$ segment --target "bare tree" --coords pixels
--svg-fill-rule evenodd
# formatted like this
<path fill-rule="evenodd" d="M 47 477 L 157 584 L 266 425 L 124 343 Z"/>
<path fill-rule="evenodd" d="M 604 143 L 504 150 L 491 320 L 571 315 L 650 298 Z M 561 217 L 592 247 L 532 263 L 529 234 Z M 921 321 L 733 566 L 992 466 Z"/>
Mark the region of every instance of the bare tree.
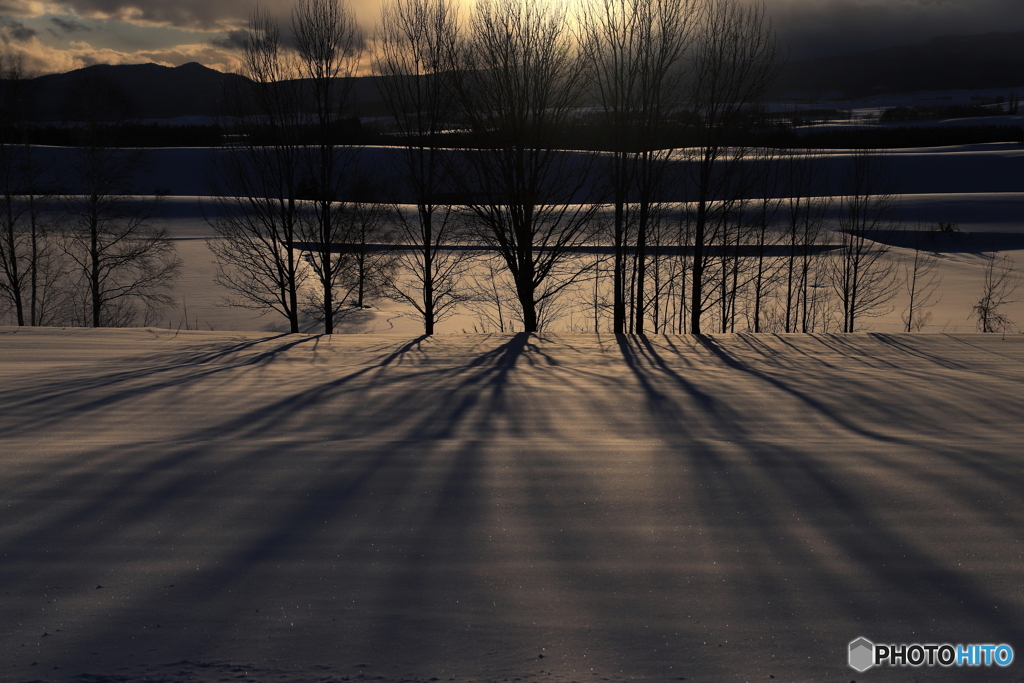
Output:
<path fill-rule="evenodd" d="M 1001 309 L 1006 305 L 1017 302 L 1013 297 L 1020 284 L 1020 279 L 1014 271 L 1014 261 L 1008 254 L 997 258 L 996 252 L 987 252 L 981 255 L 985 263 L 982 296 L 972 307 L 972 315 L 976 318 L 978 330 L 985 333 L 1005 332 L 1012 331 L 1014 324 Z"/>
<path fill-rule="evenodd" d="M 921 241 L 924 234 L 923 228 L 919 225 L 915 233 L 914 255 L 903 262 L 903 277 L 904 287 L 909 297 L 908 305 L 901 315 L 905 328 L 905 332 L 921 331 L 932 315 L 924 310 L 937 304 L 941 298 L 938 289 L 942 279 L 940 274 L 936 272 L 937 258 L 935 254 L 922 249 Z"/>
<path fill-rule="evenodd" d="M 310 147 L 306 160 L 307 188 L 313 200 L 314 211 L 301 222 L 310 250 L 311 265 L 319 284 L 314 299 L 327 334 L 333 334 L 336 316 L 342 304 L 336 300 L 335 290 L 341 279 L 336 272 L 338 256 L 331 246 L 343 238 L 342 232 L 335 224 L 333 213 L 337 202 L 343 201 L 344 185 L 355 161 L 351 155 L 340 154 L 336 137 L 338 124 L 349 101 L 354 76 L 365 48 L 363 34 L 351 10 L 339 0 L 299 0 L 292 10 L 292 28 L 298 56 L 299 71 L 307 86 L 311 105 L 311 122 L 316 134 L 316 144 Z"/>
<path fill-rule="evenodd" d="M 393 213 L 387 205 L 379 203 L 374 187 L 380 183 L 364 176 L 359 179 L 350 191 L 351 201 L 342 205 L 343 210 L 337 217 L 344 235 L 344 243 L 339 246 L 340 259 L 338 265 L 342 286 L 340 301 L 346 301 L 352 308 L 361 309 L 369 298 L 376 298 L 390 294 L 395 277 L 395 270 L 400 267 L 398 253 L 394 250 L 395 232 L 392 221 Z"/>
<path fill-rule="evenodd" d="M 125 326 L 137 323 L 141 304 L 144 324 L 152 321 L 155 312 L 172 302 L 168 293 L 182 265 L 166 231 L 151 224 L 160 203 L 160 197 L 144 198 L 132 196 L 134 180 L 147 163 L 144 149 L 119 149 L 109 143 L 111 124 L 125 115 L 128 100 L 124 93 L 102 81 L 85 81 L 74 97 L 79 120 L 85 123 L 85 144 L 76 150 L 67 166 L 68 178 L 75 186 L 74 191 L 59 198 L 65 221 L 61 238 L 64 252 L 70 260 L 75 282 L 77 323 L 89 326 Z"/>
<path fill-rule="evenodd" d="M 512 332 L 517 299 L 514 285 L 509 281 L 507 268 L 503 268 L 500 255 L 481 259 L 479 266 L 468 277 L 470 294 L 466 302 L 466 307 L 476 315 L 480 327 L 474 326 L 474 331 L 484 332 L 495 331 L 501 333 Z"/>
<path fill-rule="evenodd" d="M 687 150 L 696 207 L 691 283 L 690 332 L 696 334 L 701 333 L 701 318 L 711 299 L 705 288 L 705 271 L 716 222 L 720 224 L 725 217 L 715 214 L 716 210 L 727 209 L 729 205 L 714 201 L 736 197 L 736 176 L 746 154 L 742 136 L 752 122 L 750 106 L 761 97 L 777 74 L 780 67 L 779 46 L 763 3 L 745 6 L 736 0 L 706 0 L 693 50 L 688 103 L 690 129 L 695 138 L 694 144 Z"/>
<path fill-rule="evenodd" d="M 540 326 L 539 308 L 590 271 L 594 260 L 580 257 L 576 249 L 590 239 L 595 205 L 584 200 L 589 183 L 587 164 L 583 156 L 566 154 L 558 148 L 577 111 L 586 83 L 585 70 L 570 33 L 565 13 L 555 5 L 511 0 L 483 0 L 474 7 L 470 35 L 461 47 L 459 77 L 455 81 L 464 120 L 473 133 L 474 146 L 459 156 L 462 183 L 467 193 L 468 209 L 481 229 L 480 238 L 500 254 L 513 279 L 526 333 L 535 332 Z"/>
<path fill-rule="evenodd" d="M 298 69 L 293 56 L 284 49 L 277 21 L 267 12 L 256 9 L 250 20 L 243 57 L 243 74 L 250 80 L 232 94 L 232 123 L 244 141 L 217 156 L 216 215 L 211 221 L 217 236 L 207 242 L 218 263 L 217 282 L 235 294 L 227 303 L 263 313 L 275 311 L 287 318 L 290 332 L 299 332 L 299 294 L 309 273 L 295 252 L 299 233 L 300 203 L 298 199 L 303 160 L 299 137 L 302 118 L 300 85 L 294 78 Z"/>
<path fill-rule="evenodd" d="M 613 279 L 613 331 L 618 334 L 626 331 L 626 278 L 631 204 L 635 198 L 638 214 L 635 221 L 635 305 L 632 327 L 637 334 L 644 334 L 648 235 L 655 196 L 668 162 L 673 127 L 671 119 L 682 92 L 683 58 L 691 41 L 691 24 L 697 0 L 603 0 L 584 10 L 580 19 L 583 51 L 604 122 L 610 152 L 606 157 L 606 172 L 614 206 L 612 238 L 614 252 Z"/>
<path fill-rule="evenodd" d="M 842 333 L 855 333 L 862 318 L 883 315 L 891 310 L 889 304 L 899 290 L 900 284 L 896 262 L 887 258 L 889 247 L 883 240 L 900 225 L 898 200 L 893 193 L 886 157 L 878 151 L 864 150 L 852 153 L 842 182 L 845 195 L 838 200 L 839 216 L 839 248 L 832 259 L 831 280 L 842 314 Z"/>
<path fill-rule="evenodd" d="M 29 235 L 23 229 L 24 215 L 27 208 L 23 200 L 24 184 L 22 175 L 24 147 L 21 143 L 20 113 L 23 84 L 21 59 L 3 55 L 0 59 L 0 84 L 3 100 L 0 104 L 0 276 L 0 295 L 6 298 L 15 315 L 16 325 L 25 325 L 30 271 Z"/>
<path fill-rule="evenodd" d="M 398 251 L 402 276 L 392 281 L 390 296 L 413 306 L 423 321 L 425 335 L 434 334 L 435 325 L 452 314 L 457 304 L 464 299 L 458 287 L 464 270 L 464 251 L 449 249 L 457 223 L 452 206 L 443 199 L 452 189 L 446 184 L 445 151 L 440 141 L 454 114 L 451 81 L 459 33 L 456 6 L 449 0 L 395 0 L 381 8 L 381 27 L 376 42 L 377 52 L 374 64 L 382 97 L 394 120 L 397 131 L 404 141 L 404 178 L 415 199 L 414 215 L 397 206 L 395 213 L 403 240 L 414 246 L 415 251 Z"/>
<path fill-rule="evenodd" d="M 66 288 L 64 266 L 53 232 L 54 212 L 46 207 L 46 198 L 41 196 L 50 167 L 39 163 L 34 147 L 27 141 L 24 110 L 28 95 L 26 77 L 20 57 L 0 56 L 0 80 L 3 98 L 0 102 L 0 297 L 7 300 L 18 325 L 39 325 L 59 322 L 64 310 Z"/>
<path fill-rule="evenodd" d="M 815 251 L 823 231 L 826 217 L 832 202 L 826 196 L 827 180 L 823 155 L 815 152 L 793 150 L 788 153 L 782 162 L 785 193 L 782 209 L 787 250 L 781 276 L 783 280 L 781 328 L 786 332 L 813 332 L 824 317 L 821 312 L 822 306 L 820 260 Z"/>
<path fill-rule="evenodd" d="M 756 333 L 762 332 L 766 303 L 781 268 L 778 263 L 768 257 L 770 250 L 779 240 L 780 236 L 777 225 L 783 213 L 783 200 L 777 198 L 784 185 L 782 174 L 783 164 L 779 150 L 762 148 L 757 151 L 757 180 L 754 184 L 760 198 L 752 211 L 750 235 L 752 239 L 752 274 L 750 281 L 752 304 L 748 313 L 748 329 Z"/>

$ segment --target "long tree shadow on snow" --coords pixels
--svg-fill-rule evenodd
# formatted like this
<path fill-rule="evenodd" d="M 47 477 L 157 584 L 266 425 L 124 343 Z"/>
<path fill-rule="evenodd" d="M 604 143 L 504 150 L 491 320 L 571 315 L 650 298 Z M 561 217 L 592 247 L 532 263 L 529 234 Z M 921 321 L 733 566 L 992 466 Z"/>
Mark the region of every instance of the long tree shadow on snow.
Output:
<path fill-rule="evenodd" d="M 223 586 L 242 584 L 317 540 L 325 526 L 349 524 L 353 513 L 379 515 L 382 529 L 415 526 L 419 531 L 402 543 L 402 555 L 428 557 L 440 548 L 464 548 L 459 523 L 475 524 L 472 510 L 482 504 L 475 475 L 480 466 L 481 438 L 467 438 L 450 447 L 444 444 L 464 428 L 485 436 L 494 420 L 510 410 L 505 393 L 515 366 L 534 348 L 527 335 L 516 335 L 455 367 L 408 367 L 424 340 L 419 338 L 380 354 L 376 362 L 318 382 L 219 423 L 184 434 L 179 444 L 147 457 L 146 448 L 122 449 L 148 459 L 147 466 L 121 473 L 106 471 L 107 449 L 83 453 L 79 462 L 96 464 L 94 469 L 53 478 L 39 495 L 46 498 L 80 500 L 62 514 L 31 522 L 5 541 L 3 550 L 12 561 L 4 573 L 8 585 L 29 580 L 14 567 L 37 571 L 33 558 L 43 559 L 47 547 L 59 547 L 68 561 L 114 542 L 118 536 L 153 518 L 173 516 L 186 541 L 189 529 L 200 529 L 212 519 L 228 517 L 219 493 L 237 485 L 287 491 L 287 496 L 248 512 L 265 523 L 253 525 L 260 530 L 228 545 L 205 570 L 189 578 L 188 600 L 177 607 L 156 589 L 143 611 L 157 614 L 215 603 L 226 615 L 240 609 L 245 596 L 225 594 Z M 169 368 L 160 366 L 85 380 L 71 391 L 88 411 L 134 401 L 147 392 L 200 385 L 216 377 L 249 372 L 273 357 L 272 351 L 222 367 L 201 367 L 211 356 L 223 361 L 231 352 L 203 351 L 193 354 L 198 366 L 180 376 L 165 376 Z M 279 440 L 295 422 L 304 423 L 311 409 L 338 404 L 363 416 L 368 408 L 377 418 L 372 431 L 353 430 L 345 412 L 328 416 L 326 431 L 316 435 L 338 445 L 372 435 L 384 443 L 348 444 L 317 469 L 316 476 L 281 470 L 279 463 L 325 455 L 311 450 L 301 431 L 292 443 Z M 101 648 L 125 628 L 123 623 L 96 624 L 94 635 L 77 649 L 82 653 Z M 417 501 L 406 515 L 367 506 L 373 491 L 386 491 L 390 499 Z M 378 403 L 358 396 L 372 386 L 389 386 L 398 367 L 409 377 Z M 391 591 L 427 599 L 424 593 L 409 592 L 417 573 L 404 570 L 388 581 Z M 334 551 L 351 557 L 365 551 L 358 539 Z M 236 457 L 224 458 L 230 443 L 240 440 L 248 445 Z M 50 427 L 57 416 L 42 416 L 31 428 Z M 188 366 L 189 357 L 180 355 L 167 362 L 178 367 Z M 113 389 L 109 395 L 97 399 L 90 395 L 98 389 Z M 150 387 L 129 386 L 148 374 Z M 215 466 L 211 465 L 211 453 L 220 452 Z"/>
<path fill-rule="evenodd" d="M 826 421 L 847 437 L 827 444 L 778 443 L 746 428 L 744 411 L 730 409 L 726 400 L 707 398 L 712 391 L 677 372 L 678 358 L 665 356 L 649 339 L 619 338 L 622 355 L 641 388 L 657 430 L 676 457 L 665 459 L 666 470 L 677 469 L 679 479 L 697 477 L 684 491 L 700 497 L 694 506 L 709 528 L 723 528 L 718 556 L 722 564 L 742 558 L 743 573 L 757 589 L 751 595 L 734 595 L 734 604 L 747 606 L 750 618 L 771 622 L 771 611 L 798 615 L 808 608 L 808 586 L 820 586 L 811 611 L 832 613 L 894 638 L 910 632 L 953 638 L 933 631 L 936 622 L 959 624 L 958 630 L 1011 642 L 1024 636 L 1018 615 L 1019 606 L 994 593 L 969 571 L 954 569 L 959 551 L 953 545 L 938 555 L 926 551 L 906 529 L 895 528 L 872 506 L 871 484 L 846 468 L 837 468 L 827 451 L 847 452 L 866 467 L 887 467 L 909 482 L 919 478 L 959 499 L 965 510 L 975 506 L 979 488 L 998 487 L 1002 500 L 1019 500 L 1024 492 L 1019 476 L 1006 477 L 1006 468 L 987 468 L 961 452 L 936 453 L 930 444 L 917 442 L 912 435 L 897 437 L 855 422 L 815 396 L 798 372 L 781 379 L 750 363 L 751 353 L 737 358 L 713 337 L 696 337 L 693 345 L 706 351 L 732 375 L 742 375 L 765 387 L 764 404 L 779 399 L 795 400 L 806 408 L 808 425 Z M 931 455 L 972 473 L 968 480 L 950 474 L 940 475 L 918 467 L 903 466 L 893 448 Z M 1020 539 L 1020 515 L 1005 508 L 994 512 L 990 502 L 973 511 Z M 846 560 L 839 566 L 828 552 L 817 552 L 806 541 L 808 527 Z M 716 422 L 696 440 L 686 422 L 697 417 L 712 417 Z M 793 576 L 774 570 L 776 566 L 804 568 L 799 572 L 803 593 L 794 592 Z M 853 400 L 845 405 L 851 416 L 868 397 L 851 389 Z M 955 513 L 940 524 L 957 525 Z M 905 408 L 908 418 L 924 419 Z M 769 604 L 772 611 L 753 607 Z M 842 392 L 841 376 L 834 379 Z"/>
<path fill-rule="evenodd" d="M 793 403 L 849 440 L 853 461 L 913 476 L 916 469 L 884 456 L 884 449 L 922 450 L 913 438 L 897 438 L 840 414 L 817 390 L 808 370 L 780 380 L 768 348 L 739 358 L 712 337 L 683 343 L 617 337 L 624 373 L 562 364 L 537 337 L 483 340 L 459 362 L 435 362 L 428 339 L 379 345 L 365 365 L 347 368 L 311 363 L 305 371 L 317 374 L 215 422 L 183 430 L 173 445 L 125 447 L 121 458 L 146 463 L 135 470 L 111 471 L 108 450 L 83 445 L 78 473 L 56 463 L 31 499 L 36 510 L 13 510 L 20 533 L 5 535 L 5 585 L 25 586 L 32 570 L 66 586 L 96 553 L 156 524 L 198 560 L 186 575 L 153 577 L 153 587 L 139 589 L 133 614 L 174 615 L 187 622 L 194 610 L 240 626 L 255 607 L 266 607 L 293 570 L 307 579 L 311 621 L 347 602 L 359 613 L 330 612 L 366 627 L 348 635 L 336 647 L 389 655 L 418 671 L 439 671 L 451 651 L 449 630 L 467 619 L 502 624 L 503 631 L 473 630 L 480 649 L 533 648 L 538 615 L 567 624 L 594 625 L 594 633 L 573 636 L 596 655 L 617 652 L 622 670 L 651 671 L 651 643 L 672 642 L 680 653 L 689 653 L 705 632 L 673 612 L 666 595 L 696 605 L 684 589 L 688 572 L 725 571 L 716 591 L 701 592 L 701 608 L 777 629 L 782 619 L 828 628 L 829 617 L 908 639 L 933 621 L 964 624 L 956 636 L 983 632 L 1010 643 L 1024 634 L 1011 607 L 969 573 L 951 568 L 947 557 L 930 554 L 873 508 L 858 473 L 839 468 L 813 444 L 778 441 L 747 423 L 751 405 L 722 390 L 722 381 L 756 386 L 771 400 Z M 245 380 L 266 369 L 275 349 L 249 357 L 246 348 L 227 354 L 212 348 L 177 355 L 162 365 L 83 379 L 70 396 L 91 412 L 117 408 L 150 395 Z M 592 469 L 586 458 L 570 459 L 565 428 L 550 412 L 579 409 L 595 426 L 630 435 L 631 409 L 662 445 L 623 472 L 650 494 L 622 498 L 622 480 Z M 90 623 L 90 632 L 63 661 L 67 669 L 137 625 L 129 616 Z M 221 636 L 192 630 L 163 634 L 173 651 L 213 647 Z M 977 464 L 976 475 L 1014 501 L 1024 493 L 1018 481 Z M 700 548 L 692 532 L 681 543 L 653 542 L 648 529 L 704 529 Z M 40 402 L 41 416 L 22 425 L 31 431 L 53 428 L 62 419 Z M 302 563 L 329 557 L 336 566 L 323 576 L 302 574 Z M 850 381 L 851 411 L 871 401 L 870 388 Z M 927 486 L 977 486 L 940 473 L 925 473 Z M 61 514 L 32 516 L 45 500 L 73 500 Z M 835 553 L 825 556 L 808 539 L 822 539 Z M 46 560 L 58 549 L 65 562 L 51 567 Z M 906 419 L 922 419 L 909 407 L 897 408 Z M 251 499 L 232 499 L 237 490 L 259 493 Z M 1013 524 L 1005 514 L 990 518 L 1002 527 Z M 176 582 L 174 597 L 159 588 Z M 693 570 L 695 552 L 707 561 Z M 813 372 L 842 372 L 825 364 Z M 642 630 L 629 624 L 650 617 Z M 147 558 L 143 547 L 128 558 Z"/>

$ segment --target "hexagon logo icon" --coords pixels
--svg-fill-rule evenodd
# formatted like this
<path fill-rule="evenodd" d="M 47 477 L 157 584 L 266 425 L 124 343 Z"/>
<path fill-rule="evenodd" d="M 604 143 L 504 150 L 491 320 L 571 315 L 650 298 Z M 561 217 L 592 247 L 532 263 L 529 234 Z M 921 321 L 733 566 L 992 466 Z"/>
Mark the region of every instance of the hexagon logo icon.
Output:
<path fill-rule="evenodd" d="M 872 667 L 874 663 L 874 644 L 870 641 L 863 637 L 860 637 L 849 643 L 848 654 L 848 658 L 849 666 L 859 672 L 863 672 Z"/>

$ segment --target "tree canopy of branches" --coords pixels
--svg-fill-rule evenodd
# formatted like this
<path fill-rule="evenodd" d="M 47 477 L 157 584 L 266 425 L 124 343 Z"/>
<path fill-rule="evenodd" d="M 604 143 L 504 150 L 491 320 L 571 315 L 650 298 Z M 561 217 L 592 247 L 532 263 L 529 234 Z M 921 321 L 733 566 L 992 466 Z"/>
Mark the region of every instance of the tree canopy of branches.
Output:
<path fill-rule="evenodd" d="M 612 239 L 614 252 L 613 279 L 613 331 L 618 334 L 626 331 L 626 278 L 631 200 L 638 202 L 638 214 L 635 220 L 635 332 L 644 334 L 645 306 L 646 249 L 652 202 L 670 156 L 669 151 L 675 131 L 672 120 L 682 96 L 683 60 L 692 39 L 691 31 L 697 0 L 603 0 L 584 9 L 580 20 L 583 47 L 592 87 L 603 115 L 603 126 L 611 151 L 606 157 L 606 174 L 614 208 Z"/>
<path fill-rule="evenodd" d="M 426 336 L 434 333 L 435 324 L 453 313 L 456 305 L 465 298 L 458 290 L 466 252 L 445 248 L 451 242 L 456 222 L 452 206 L 443 199 L 453 189 L 445 181 L 447 171 L 441 138 L 453 117 L 451 71 L 454 67 L 459 35 L 457 8 L 450 0 L 394 0 L 381 8 L 381 26 L 375 42 L 377 49 L 373 70 L 380 78 L 380 92 L 404 144 L 404 167 L 401 174 L 415 199 L 415 215 L 396 206 L 394 213 L 401 237 L 417 249 L 398 252 L 400 276 L 390 282 L 390 296 L 413 306 L 422 319 Z"/>
<path fill-rule="evenodd" d="M 303 122 L 299 81 L 293 80 L 297 68 L 292 55 L 283 48 L 278 22 L 267 13 L 258 9 L 251 16 L 243 57 L 243 72 L 252 83 L 231 93 L 232 120 L 237 130 L 242 132 L 245 141 L 217 157 L 218 183 L 213 224 L 217 237 L 207 242 L 218 263 L 216 281 L 234 294 L 229 304 L 261 312 L 276 311 L 286 318 L 292 333 L 299 332 L 299 294 L 309 273 L 296 254 L 295 244 L 299 235 L 301 205 L 298 199 L 303 160 L 298 127 Z"/>
<path fill-rule="evenodd" d="M 898 201 L 892 191 L 886 156 L 869 151 L 859 151 L 850 155 L 842 183 L 845 195 L 839 199 L 839 247 L 832 261 L 831 283 L 840 303 L 842 318 L 841 332 L 856 332 L 861 318 L 880 315 L 888 311 L 888 305 L 900 287 L 896 263 L 886 258 L 889 249 L 883 240 L 888 232 L 895 230 L 900 225 Z"/>
<path fill-rule="evenodd" d="M 344 201 L 345 184 L 350 183 L 354 159 L 335 143 L 334 128 L 343 115 L 350 98 L 353 80 L 365 49 L 364 36 L 351 10 L 339 0 L 298 0 L 292 11 L 292 31 L 298 58 L 298 72 L 305 82 L 311 102 L 309 115 L 317 136 L 316 144 L 304 148 L 307 191 L 312 200 L 313 211 L 302 213 L 301 228 L 310 246 L 310 264 L 319 286 L 313 298 L 327 335 L 334 332 L 336 318 L 343 303 L 334 294 L 343 279 L 338 267 L 339 255 L 331 246 L 344 242 L 343 228 L 334 217 L 337 202 Z"/>
<path fill-rule="evenodd" d="M 988 252 L 982 255 L 984 260 L 984 274 L 982 295 L 976 303 L 972 305 L 972 315 L 976 318 L 978 331 L 986 333 L 992 333 L 1012 331 L 1014 324 L 1003 310 L 1004 306 L 1016 301 L 1013 297 L 1020 284 L 1020 279 L 1014 271 L 1012 258 L 1007 255 L 1000 257 L 994 252 Z"/>
<path fill-rule="evenodd" d="M 473 131 L 477 149 L 464 149 L 457 162 L 471 217 L 480 228 L 480 238 L 500 254 L 513 279 L 525 333 L 539 329 L 538 307 L 584 276 L 589 268 L 572 251 L 591 238 L 593 204 L 572 202 L 587 192 L 587 167 L 558 149 L 563 134 L 574 117 L 587 84 L 583 60 L 575 46 L 564 11 L 554 4 L 522 3 L 515 0 L 483 0 L 475 5 L 468 34 L 460 46 L 458 77 L 455 82 L 463 123 Z"/>
<path fill-rule="evenodd" d="M 130 101 L 124 93 L 102 81 L 86 82 L 73 97 L 79 118 L 87 132 L 87 143 L 76 150 L 67 170 L 69 176 L 77 186 L 76 192 L 63 195 L 60 200 L 64 218 L 62 234 L 63 249 L 76 276 L 76 317 L 78 324 L 99 326 L 128 326 L 138 321 L 141 305 L 144 322 L 150 322 L 157 310 L 172 303 L 169 292 L 182 264 L 166 231 L 151 224 L 160 203 L 160 197 L 140 198 L 132 196 L 135 177 L 147 164 L 145 150 L 116 148 L 106 140 L 107 122 L 126 115 Z"/>
<path fill-rule="evenodd" d="M 727 200 L 738 196 L 737 172 L 748 149 L 737 143 L 742 139 L 737 133 L 749 127 L 752 121 L 750 107 L 761 97 L 777 74 L 780 67 L 778 43 L 763 4 L 744 5 L 737 0 L 706 0 L 699 26 L 698 36 L 691 53 L 687 109 L 691 115 L 689 130 L 695 142 L 685 151 L 694 173 L 691 179 L 696 207 L 691 284 L 690 331 L 695 334 L 701 333 L 701 317 L 709 305 L 709 298 L 704 286 L 708 255 L 707 247 L 715 237 L 716 224 L 728 219 L 725 214 L 732 206 Z"/>

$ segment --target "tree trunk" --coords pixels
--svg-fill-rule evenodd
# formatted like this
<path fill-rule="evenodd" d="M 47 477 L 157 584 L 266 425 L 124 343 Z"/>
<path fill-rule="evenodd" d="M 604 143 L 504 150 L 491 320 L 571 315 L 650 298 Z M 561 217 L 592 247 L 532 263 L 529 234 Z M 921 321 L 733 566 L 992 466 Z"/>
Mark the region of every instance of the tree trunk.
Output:
<path fill-rule="evenodd" d="M 294 223 L 287 228 L 287 234 L 288 243 L 286 243 L 288 276 L 286 284 L 288 301 L 288 315 L 290 330 L 292 334 L 299 333 L 297 289 L 297 267 L 294 249 Z M 294 207 L 294 199 L 290 199 L 289 221 L 293 220 L 295 214 Z"/>
<path fill-rule="evenodd" d="M 25 325 L 24 316 L 23 296 L 21 289 L 21 278 L 18 267 L 19 258 L 15 223 L 16 223 L 14 206 L 15 198 L 12 194 L 7 194 L 5 198 L 6 220 L 4 239 L 6 243 L 3 248 L 5 252 L 3 259 L 6 266 L 8 281 L 11 297 L 15 306 L 18 326 Z"/>
<path fill-rule="evenodd" d="M 707 215 L 706 186 L 702 180 L 701 198 L 698 203 L 698 209 L 695 227 L 691 290 L 692 292 L 690 313 L 691 317 L 690 334 L 701 334 L 701 319 L 703 292 L 704 250 L 703 252 Z"/>
<path fill-rule="evenodd" d="M 649 201 L 645 196 L 640 203 L 640 213 L 637 234 L 636 259 L 636 280 L 635 333 L 640 336 L 645 336 L 644 322 L 645 314 L 646 263 L 647 226 L 649 215 Z"/>
<path fill-rule="evenodd" d="M 614 246 L 613 301 L 613 334 L 624 334 L 626 317 L 625 289 L 625 231 L 624 227 L 625 215 L 624 202 L 621 197 L 617 197 L 615 204 Z"/>
<path fill-rule="evenodd" d="M 322 201 L 321 224 L 321 260 L 323 295 L 323 306 L 325 334 L 333 334 L 334 330 L 333 301 L 333 267 L 331 249 L 331 213 L 330 200 Z"/>
<path fill-rule="evenodd" d="M 98 217 L 95 215 L 95 205 L 92 209 L 94 214 L 91 218 L 90 223 L 90 277 L 92 308 L 92 323 L 93 327 L 100 327 L 101 309 L 100 274 L 100 260 L 98 240 Z"/>
<path fill-rule="evenodd" d="M 432 212 L 421 206 L 420 211 L 420 217 L 423 233 L 423 302 L 424 334 L 429 336 L 434 334 L 435 321 L 434 300 L 434 264 Z"/>

